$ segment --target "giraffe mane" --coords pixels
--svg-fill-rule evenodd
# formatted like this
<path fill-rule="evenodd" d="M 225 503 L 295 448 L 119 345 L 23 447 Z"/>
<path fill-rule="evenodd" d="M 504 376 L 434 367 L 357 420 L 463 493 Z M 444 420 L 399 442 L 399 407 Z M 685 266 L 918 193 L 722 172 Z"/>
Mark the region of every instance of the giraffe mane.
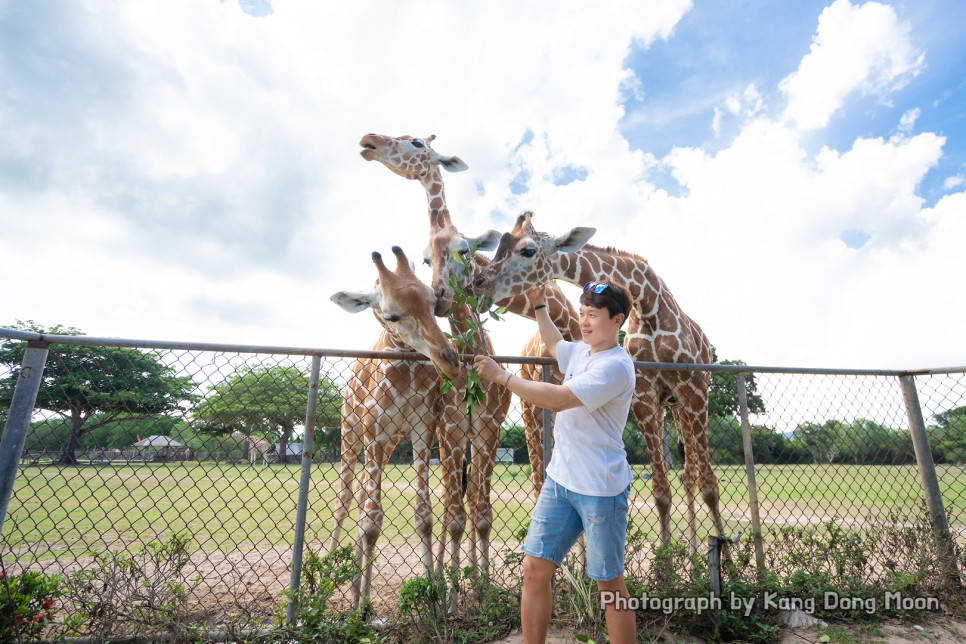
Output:
<path fill-rule="evenodd" d="M 602 247 L 589 244 L 585 244 L 582 249 L 597 253 L 602 253 L 630 259 L 647 263 L 647 260 L 643 257 L 637 254 L 610 246 L 606 247 Z"/>

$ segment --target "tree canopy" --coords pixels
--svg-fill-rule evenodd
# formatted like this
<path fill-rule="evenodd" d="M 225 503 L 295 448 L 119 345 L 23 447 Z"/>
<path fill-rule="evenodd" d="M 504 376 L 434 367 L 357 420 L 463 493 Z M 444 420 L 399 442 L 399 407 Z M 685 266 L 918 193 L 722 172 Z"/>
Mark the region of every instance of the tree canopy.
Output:
<path fill-rule="evenodd" d="M 240 431 L 247 435 L 258 434 L 279 442 L 281 455 L 285 453 L 295 428 L 305 422 L 310 376 L 308 370 L 292 365 L 246 365 L 240 366 L 224 380 L 213 387 L 195 409 L 195 416 L 204 422 L 206 431 L 214 434 Z M 326 375 L 320 379 L 315 421 L 318 428 L 339 427 L 341 422 L 341 391 L 337 384 Z"/>
<path fill-rule="evenodd" d="M 709 417 L 723 417 L 739 416 L 740 411 L 737 374 L 732 372 L 713 372 L 709 391 Z M 745 385 L 748 409 L 749 414 L 765 414 L 765 406 L 761 397 L 757 392 L 757 385 L 754 374 L 748 372 L 745 376 Z M 716 349 L 712 346 L 712 359 L 715 364 L 730 365 L 745 365 L 746 363 L 740 360 L 718 360 Z"/>
<path fill-rule="evenodd" d="M 68 465 L 77 463 L 75 453 L 81 438 L 92 430 L 120 420 L 136 420 L 181 411 L 181 403 L 194 400 L 195 385 L 191 378 L 176 375 L 173 369 L 163 364 L 156 354 L 131 348 L 72 345 L 51 345 L 35 407 L 52 412 L 70 422 L 69 436 L 56 463 Z M 0 343 L 0 363 L 9 368 L 9 373 L 0 379 L 0 406 L 10 406 L 27 344 L 22 341 L 7 340 Z M 85 335 L 79 329 L 58 325 L 45 329 L 33 322 L 18 322 L 12 328 L 46 334 Z"/>

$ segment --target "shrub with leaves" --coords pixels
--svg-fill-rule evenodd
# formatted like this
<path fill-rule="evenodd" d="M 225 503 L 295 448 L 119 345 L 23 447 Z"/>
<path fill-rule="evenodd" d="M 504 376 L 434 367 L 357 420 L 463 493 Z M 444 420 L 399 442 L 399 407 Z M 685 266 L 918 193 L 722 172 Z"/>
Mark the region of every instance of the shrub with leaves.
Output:
<path fill-rule="evenodd" d="M 149 543 L 136 553 L 104 553 L 97 556 L 93 567 L 77 571 L 66 580 L 68 595 L 77 610 L 70 625 L 76 631 L 103 638 L 143 629 L 182 632 L 188 627 L 187 604 L 188 596 L 201 579 L 185 583 L 184 570 L 190 560 L 191 537 L 176 532 L 165 541 Z"/>
<path fill-rule="evenodd" d="M 0 596 L 2 603 L 0 610 L 0 642 L 29 641 L 40 639 L 45 630 L 53 621 L 57 600 L 62 594 L 59 576 L 27 571 L 19 575 L 8 576 L 0 570 Z"/>
<path fill-rule="evenodd" d="M 322 556 L 308 549 L 303 561 L 300 588 L 294 593 L 284 591 L 290 602 L 296 605 L 296 624 L 290 638 L 306 641 L 373 642 L 378 641 L 377 633 L 367 623 L 372 608 L 367 604 L 356 610 L 338 611 L 330 609 L 329 601 L 339 587 L 352 579 L 360 572 L 360 566 L 352 551 L 353 546 L 344 546 Z M 285 616 L 279 616 L 278 623 L 282 624 Z"/>

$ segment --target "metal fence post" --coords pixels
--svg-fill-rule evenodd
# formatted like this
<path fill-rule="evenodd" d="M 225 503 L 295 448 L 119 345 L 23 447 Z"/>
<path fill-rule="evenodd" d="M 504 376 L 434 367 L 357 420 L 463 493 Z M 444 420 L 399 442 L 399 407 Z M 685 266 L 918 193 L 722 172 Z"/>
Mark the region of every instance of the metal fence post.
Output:
<path fill-rule="evenodd" d="M 41 382 L 50 343 L 36 340 L 28 342 L 15 388 L 0 445 L 0 533 L 6 516 L 9 502 L 18 471 L 31 418 Z"/>
<path fill-rule="evenodd" d="M 287 610 L 287 623 L 291 628 L 295 626 L 302 561 L 306 521 L 308 492 L 310 485 L 316 412 L 319 386 L 321 356 L 315 355 L 312 360 L 303 444 L 300 484 L 294 533 L 292 568 L 290 583 L 290 595 Z"/>
<path fill-rule="evenodd" d="M 752 538 L 754 543 L 757 571 L 760 580 L 765 571 L 765 565 L 761 529 L 753 448 L 750 423 L 748 417 L 747 391 L 744 373 L 740 372 L 736 374 L 742 433 L 742 437 L 752 526 Z"/>
<path fill-rule="evenodd" d="M 928 442 L 923 416 L 913 376 L 902 374 L 899 378 L 901 385 L 906 409 L 910 425 L 913 445 L 926 502 L 931 516 L 932 524 L 943 550 L 944 562 L 950 575 L 958 580 L 959 576 L 954 545 L 939 486 L 932 452 Z"/>

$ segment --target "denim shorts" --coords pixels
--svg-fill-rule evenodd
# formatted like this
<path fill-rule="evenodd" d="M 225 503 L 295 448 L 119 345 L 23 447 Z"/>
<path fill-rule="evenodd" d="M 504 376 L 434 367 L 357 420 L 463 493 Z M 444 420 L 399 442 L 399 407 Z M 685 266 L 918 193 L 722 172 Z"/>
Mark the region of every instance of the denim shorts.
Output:
<path fill-rule="evenodd" d="M 621 575 L 624 570 L 624 559 L 630 486 L 617 496 L 611 497 L 588 496 L 569 491 L 547 476 L 533 511 L 526 539 L 521 549 L 526 555 L 552 561 L 559 568 L 563 560 L 582 532 L 586 535 L 587 576 L 596 581 L 608 581 Z"/>

